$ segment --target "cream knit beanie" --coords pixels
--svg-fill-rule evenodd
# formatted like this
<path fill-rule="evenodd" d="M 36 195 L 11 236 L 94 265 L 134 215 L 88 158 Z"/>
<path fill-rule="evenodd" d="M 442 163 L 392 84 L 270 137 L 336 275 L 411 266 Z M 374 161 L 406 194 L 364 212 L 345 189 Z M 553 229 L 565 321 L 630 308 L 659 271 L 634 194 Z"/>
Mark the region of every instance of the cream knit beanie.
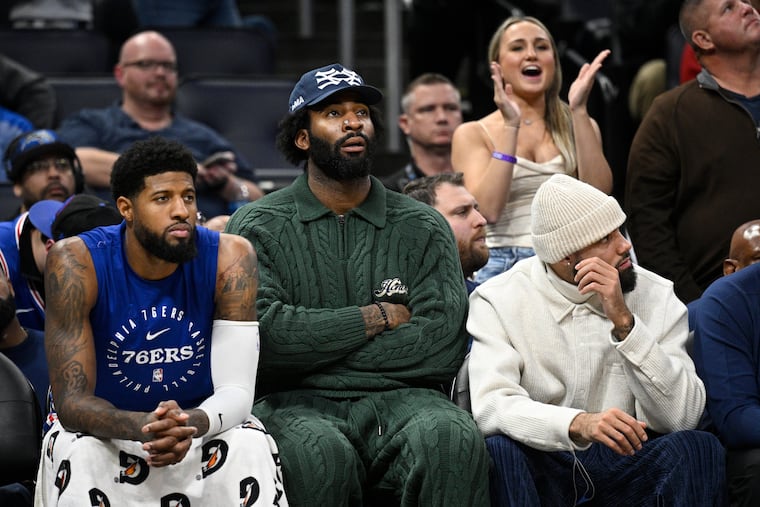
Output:
<path fill-rule="evenodd" d="M 555 263 L 569 255 L 591 245 L 617 229 L 624 223 L 626 217 L 615 198 L 609 196 L 592 186 L 566 174 L 555 174 L 540 186 L 532 202 L 531 211 L 531 227 L 533 248 L 540 259 L 547 263 Z"/>

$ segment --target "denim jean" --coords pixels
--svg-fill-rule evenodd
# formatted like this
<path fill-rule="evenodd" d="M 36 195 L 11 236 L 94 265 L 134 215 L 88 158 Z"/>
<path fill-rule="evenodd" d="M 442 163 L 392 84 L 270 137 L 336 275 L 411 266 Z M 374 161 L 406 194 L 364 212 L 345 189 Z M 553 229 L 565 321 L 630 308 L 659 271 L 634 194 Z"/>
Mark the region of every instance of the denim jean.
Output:
<path fill-rule="evenodd" d="M 482 283 L 488 279 L 504 272 L 511 268 L 518 261 L 535 255 L 534 249 L 527 247 L 495 247 L 489 249 L 489 259 L 486 265 L 475 273 L 475 282 Z"/>

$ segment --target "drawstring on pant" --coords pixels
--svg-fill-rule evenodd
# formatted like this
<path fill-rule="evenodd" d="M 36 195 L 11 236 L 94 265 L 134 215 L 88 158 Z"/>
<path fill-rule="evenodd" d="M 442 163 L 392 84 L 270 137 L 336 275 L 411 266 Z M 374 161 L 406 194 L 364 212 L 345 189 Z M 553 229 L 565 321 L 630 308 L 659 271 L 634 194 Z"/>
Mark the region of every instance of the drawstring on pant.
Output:
<path fill-rule="evenodd" d="M 371 396 L 367 398 L 372 409 L 375 415 L 377 424 L 378 424 L 378 436 L 382 436 L 382 428 L 381 419 L 380 417 L 379 412 L 375 403 Z"/>
<path fill-rule="evenodd" d="M 595 489 L 590 476 L 580 461 L 576 456 L 574 451 L 572 451 L 573 459 L 573 477 L 572 477 L 574 492 L 574 498 L 575 500 L 574 505 L 580 505 L 590 501 L 595 497 Z M 585 490 L 579 499 L 578 496 L 578 490 L 575 479 L 576 473 L 579 473 L 580 477 L 585 484 Z"/>

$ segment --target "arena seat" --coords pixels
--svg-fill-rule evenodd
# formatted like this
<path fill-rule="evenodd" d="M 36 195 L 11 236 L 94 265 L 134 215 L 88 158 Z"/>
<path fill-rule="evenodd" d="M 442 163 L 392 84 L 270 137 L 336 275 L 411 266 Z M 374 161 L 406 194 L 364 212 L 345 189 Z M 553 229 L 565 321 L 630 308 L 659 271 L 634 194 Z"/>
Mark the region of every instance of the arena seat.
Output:
<path fill-rule="evenodd" d="M 468 412 L 471 412 L 471 401 L 469 387 L 469 377 L 468 368 L 470 356 L 468 352 L 454 380 L 450 396 L 453 402 L 459 407 Z"/>
<path fill-rule="evenodd" d="M 256 172 L 258 180 L 274 180 L 274 185 L 278 187 L 291 182 L 301 171 L 286 161 L 275 145 L 279 121 L 288 110 L 288 101 L 294 82 L 288 80 L 231 78 L 197 78 L 184 80 L 179 86 L 176 103 L 177 112 L 211 127 L 228 139 Z"/>
<path fill-rule="evenodd" d="M 254 28 L 210 28 L 158 27 L 154 29 L 162 34 L 173 44 L 177 57 L 179 77 L 190 77 L 198 75 L 211 76 L 266 76 L 274 73 L 275 63 L 275 42 L 262 30 Z"/>
<path fill-rule="evenodd" d="M 85 108 L 99 108 L 108 106 L 121 97 L 121 90 L 113 76 L 110 74 L 97 76 L 66 76 L 50 77 L 48 80 L 55 90 L 57 103 L 55 118 L 56 128 L 66 116 Z"/>
<path fill-rule="evenodd" d="M 113 65 L 110 55 L 110 41 L 102 32 L 90 30 L 20 29 L 0 29 L 0 52 L 31 69 L 46 75 L 89 74 L 110 72 Z"/>
<path fill-rule="evenodd" d="M 0 434 L 0 485 L 25 481 L 34 480 L 40 455 L 42 417 L 36 395 L 29 381 L 15 364 L 0 352 L 0 426 L 2 430 Z"/>

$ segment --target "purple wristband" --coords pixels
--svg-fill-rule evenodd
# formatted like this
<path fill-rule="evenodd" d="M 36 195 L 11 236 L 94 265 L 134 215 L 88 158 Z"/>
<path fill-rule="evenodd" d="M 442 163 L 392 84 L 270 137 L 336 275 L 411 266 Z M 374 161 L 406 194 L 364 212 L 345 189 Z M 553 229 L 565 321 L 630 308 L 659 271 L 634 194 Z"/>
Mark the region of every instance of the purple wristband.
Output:
<path fill-rule="evenodd" d="M 502 161 L 508 162 L 513 164 L 517 163 L 517 159 L 514 156 L 496 151 L 492 152 L 492 157 Z"/>

